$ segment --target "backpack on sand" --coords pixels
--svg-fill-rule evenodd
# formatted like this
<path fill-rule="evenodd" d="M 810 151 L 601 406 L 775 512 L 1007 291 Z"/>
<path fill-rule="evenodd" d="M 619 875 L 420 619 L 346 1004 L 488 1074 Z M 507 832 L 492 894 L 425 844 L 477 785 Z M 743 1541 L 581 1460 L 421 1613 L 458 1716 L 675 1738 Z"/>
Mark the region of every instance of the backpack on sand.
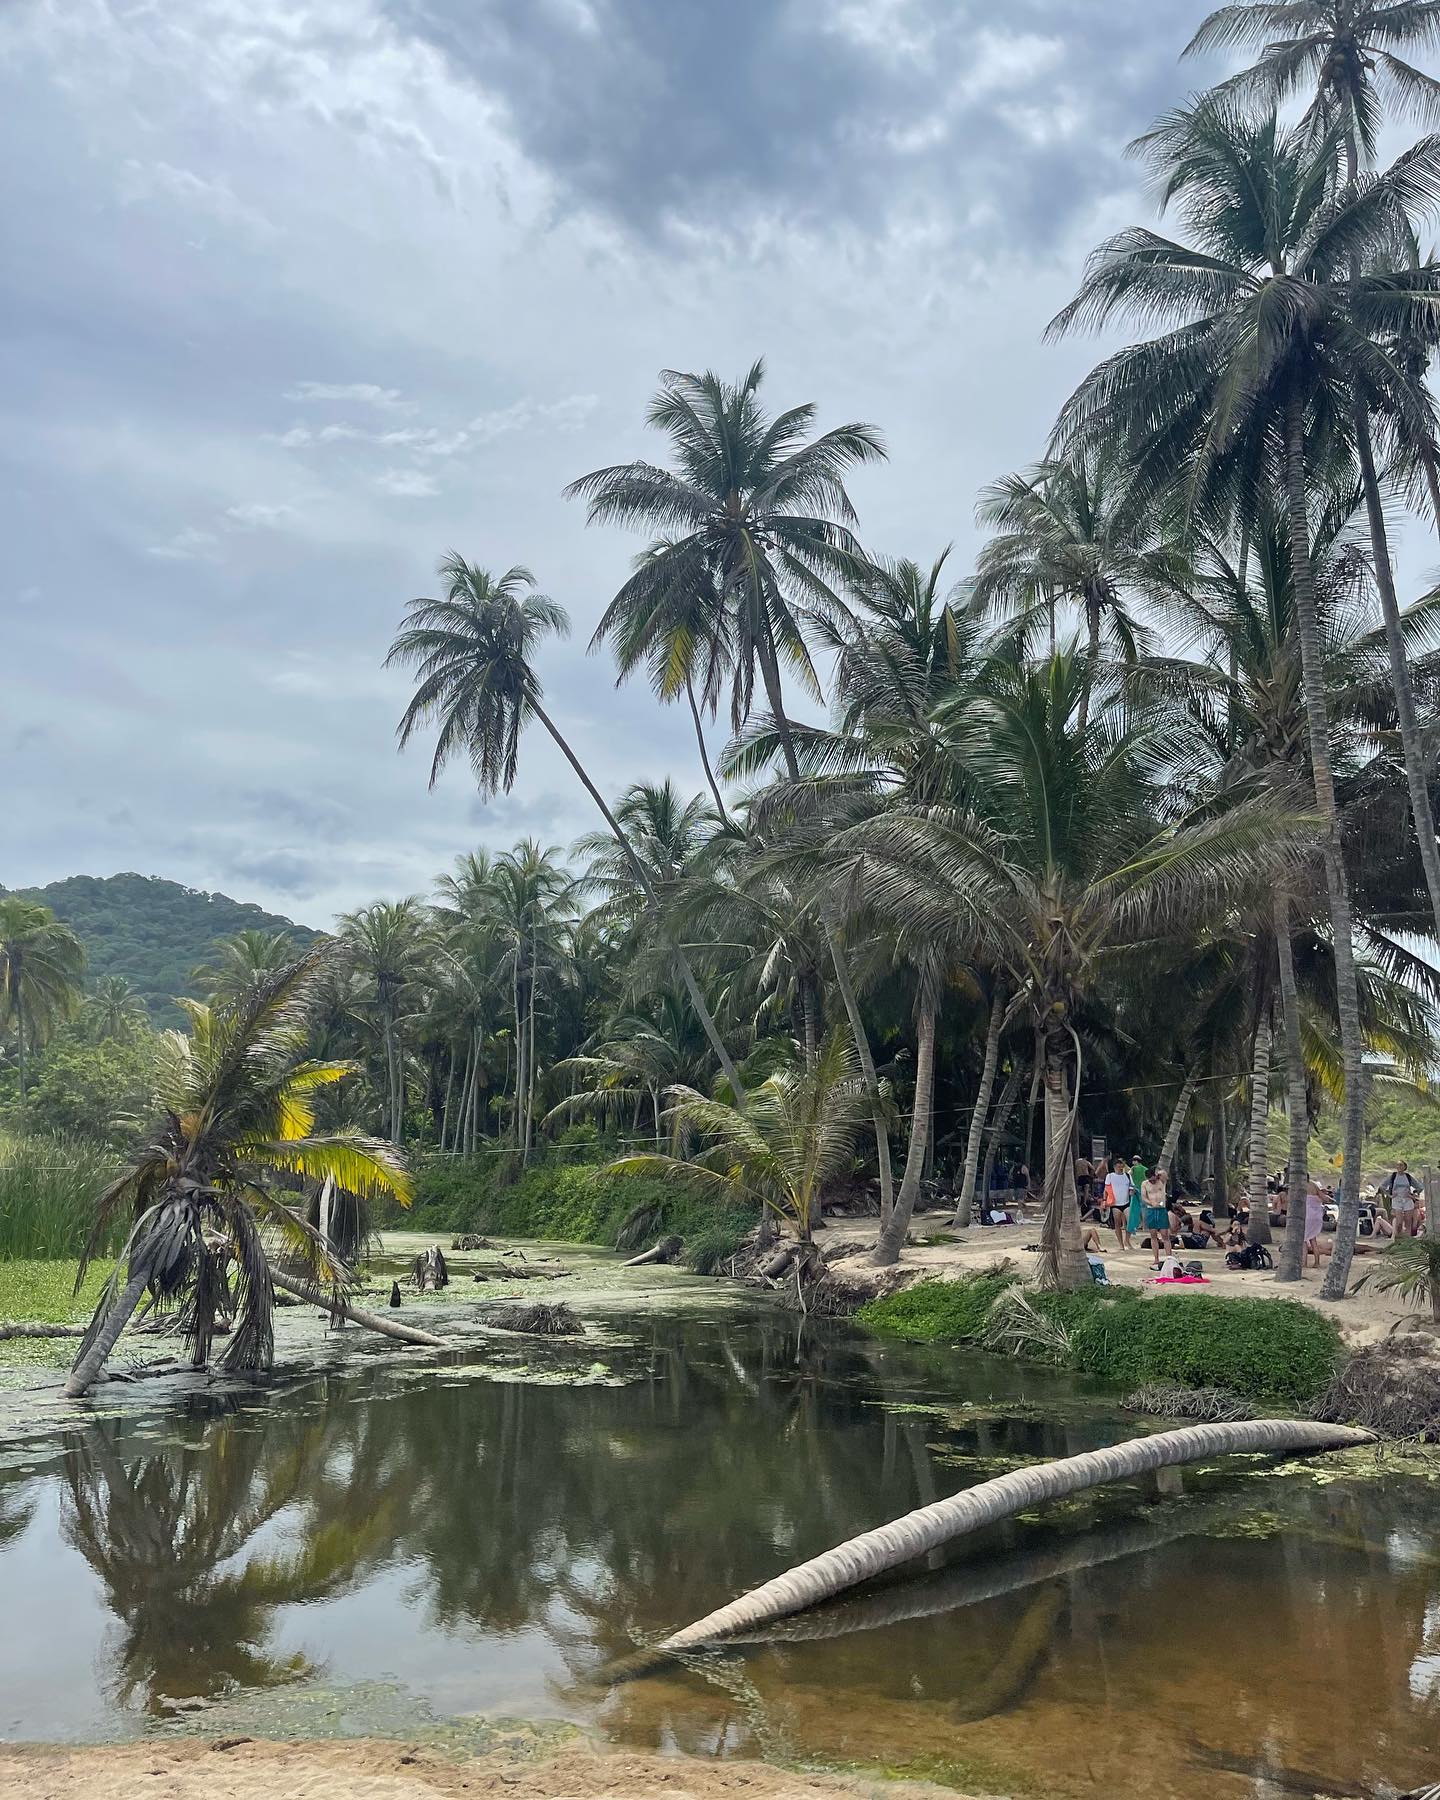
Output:
<path fill-rule="evenodd" d="M 1274 1267 L 1273 1259 L 1268 1249 L 1262 1245 L 1247 1245 L 1243 1249 L 1228 1251 L 1226 1257 L 1226 1264 L 1228 1268 L 1236 1270 L 1268 1270 Z"/>

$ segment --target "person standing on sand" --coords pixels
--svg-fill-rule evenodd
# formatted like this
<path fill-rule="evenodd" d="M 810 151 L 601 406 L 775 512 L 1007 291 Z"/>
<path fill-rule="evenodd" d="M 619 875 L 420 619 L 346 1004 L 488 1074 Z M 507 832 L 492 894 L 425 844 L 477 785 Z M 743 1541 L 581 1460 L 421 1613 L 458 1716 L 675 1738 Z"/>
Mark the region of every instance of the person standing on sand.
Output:
<path fill-rule="evenodd" d="M 1130 1249 L 1129 1226 L 1129 1213 L 1131 1202 L 1131 1181 L 1129 1172 L 1123 1158 L 1117 1157 L 1112 1171 L 1106 1176 L 1103 1206 L 1116 1237 L 1118 1248 L 1122 1251 Z"/>
<path fill-rule="evenodd" d="M 1316 1176 L 1312 1174 L 1309 1178 L 1305 1202 L 1305 1231 L 1304 1256 L 1307 1267 L 1312 1261 L 1317 1270 L 1320 1265 L 1320 1240 L 1324 1224 L 1325 1199 Z"/>
<path fill-rule="evenodd" d="M 1141 1197 L 1141 1189 L 1148 1173 L 1146 1165 L 1137 1157 L 1129 1167 L 1130 1191 L 1127 1222 L 1128 1233 L 1137 1243 L 1143 1227 L 1143 1205 Z"/>
<path fill-rule="evenodd" d="M 1381 1184 L 1381 1190 L 1389 1197 L 1395 1240 L 1416 1235 L 1416 1207 L 1421 1187 L 1409 1173 L 1407 1163 L 1402 1158 L 1385 1182 Z"/>
<path fill-rule="evenodd" d="M 1150 1235 L 1154 1269 L 1159 1269 L 1164 1255 L 1170 1251 L 1171 1239 L 1167 1171 L 1163 1165 L 1159 1165 L 1145 1179 L 1141 1188 L 1144 1227 Z"/>

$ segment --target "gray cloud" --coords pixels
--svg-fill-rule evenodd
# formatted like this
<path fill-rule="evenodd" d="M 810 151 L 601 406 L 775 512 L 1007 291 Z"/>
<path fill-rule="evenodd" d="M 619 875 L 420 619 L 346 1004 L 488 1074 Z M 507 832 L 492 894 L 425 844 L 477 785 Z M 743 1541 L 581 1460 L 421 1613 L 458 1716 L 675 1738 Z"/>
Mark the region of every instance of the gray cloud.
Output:
<path fill-rule="evenodd" d="M 543 731 L 526 735 L 516 792 L 482 807 L 463 767 L 427 792 L 428 755 L 394 752 L 406 681 L 381 663 L 400 614 L 451 546 L 492 567 L 527 562 L 573 616 L 574 634 L 538 653 L 547 701 L 602 790 L 665 775 L 701 787 L 687 718 L 584 654 L 590 631 L 642 542 L 621 531 L 591 531 L 560 490 L 583 470 L 659 448 L 643 418 L 660 367 L 739 369 L 766 354 L 771 405 L 817 400 L 822 424 L 867 417 L 884 427 L 892 460 L 853 485 L 870 544 L 927 558 L 954 538 L 957 573 L 973 550 L 972 499 L 983 481 L 1032 457 L 1094 346 L 1038 344 L 1091 242 L 1144 210 L 1120 146 L 1198 77 L 1173 63 L 1202 6 L 1134 0 L 754 0 L 212 0 L 153 8 L 119 0 L 15 0 L 0 9 L 0 233 L 0 527 L 5 549 L 0 706 L 6 885 L 132 868 L 241 894 L 318 925 L 375 895 L 422 891 L 461 851 L 530 834 L 563 844 L 596 824 L 589 802 Z"/>

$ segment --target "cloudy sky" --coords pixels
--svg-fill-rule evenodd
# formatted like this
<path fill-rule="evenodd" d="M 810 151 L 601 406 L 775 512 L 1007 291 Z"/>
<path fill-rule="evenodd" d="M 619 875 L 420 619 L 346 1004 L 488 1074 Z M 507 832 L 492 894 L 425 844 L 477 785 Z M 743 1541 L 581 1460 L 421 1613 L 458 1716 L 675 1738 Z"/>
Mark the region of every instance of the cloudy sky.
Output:
<path fill-rule="evenodd" d="M 424 756 L 393 747 L 405 682 L 379 667 L 400 611 L 450 546 L 491 567 L 526 561 L 573 616 L 572 642 L 546 651 L 542 676 L 582 758 L 607 789 L 670 771 L 699 787 L 687 720 L 584 654 L 590 630 L 639 544 L 620 532 L 589 530 L 561 486 L 592 467 L 656 450 L 642 418 L 660 368 L 741 370 L 763 353 L 773 402 L 818 401 L 823 424 L 867 418 L 886 432 L 891 461 L 854 484 L 869 546 L 927 559 L 953 537 L 960 562 L 973 551 L 972 502 L 982 482 L 1037 455 L 1054 411 L 1095 350 L 1038 342 L 1093 241 L 1146 211 L 1122 144 L 1208 73 L 1175 60 L 1204 8 L 1178 0 L 525 0 L 6 0 L 0 11 L 0 119 L 6 175 L 0 222 L 0 533 L 0 883 L 133 869 L 255 900 L 316 926 L 364 899 L 419 890 L 461 850 L 530 834 L 563 843 L 593 822 L 549 743 L 530 737 L 514 794 L 482 807 L 459 769 L 429 795 Z"/>

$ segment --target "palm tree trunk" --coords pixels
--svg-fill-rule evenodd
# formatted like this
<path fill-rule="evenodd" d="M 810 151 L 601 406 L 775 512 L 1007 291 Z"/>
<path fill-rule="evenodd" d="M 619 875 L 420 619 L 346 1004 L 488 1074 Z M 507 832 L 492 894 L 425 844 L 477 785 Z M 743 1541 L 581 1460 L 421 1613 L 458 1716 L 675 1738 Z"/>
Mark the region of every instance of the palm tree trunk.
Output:
<path fill-rule="evenodd" d="M 916 1087 L 905 1167 L 900 1188 L 889 1218 L 882 1226 L 871 1261 L 874 1266 L 890 1266 L 898 1261 L 919 1191 L 933 1099 L 934 1059 L 938 1005 L 932 997 L 922 995 L 917 1028 Z"/>
<path fill-rule="evenodd" d="M 691 677 L 687 671 L 685 678 L 685 688 L 694 726 L 700 758 L 707 783 L 714 798 L 721 823 L 728 829 L 730 821 L 712 768 L 704 735 L 702 718 L 694 693 Z"/>
<path fill-rule="evenodd" d="M 453 1046 L 447 1046 L 447 1078 L 444 1097 L 440 1110 L 439 1137 L 439 1150 L 443 1154 L 445 1150 L 447 1134 L 449 1129 L 454 1082 L 455 1065 L 453 1051 Z"/>
<path fill-rule="evenodd" d="M 980 1176 L 979 1195 L 982 1209 L 987 1205 L 997 1153 L 1027 1065 L 1018 1056 L 994 1109 L 986 1138 L 984 1161 Z"/>
<path fill-rule="evenodd" d="M 22 994 L 17 986 L 15 994 L 15 1009 L 19 1097 L 22 1116 L 26 1110 L 27 1098 L 26 1063 L 26 1020 Z"/>
<path fill-rule="evenodd" d="M 665 928 L 660 906 L 647 872 L 634 851 L 617 820 L 561 733 L 540 705 L 532 702 L 532 710 L 551 736 L 597 807 L 625 856 L 664 937 L 668 950 L 675 960 L 689 998 L 739 1106 L 744 1107 L 746 1094 L 736 1066 L 730 1056 L 686 954 Z"/>
<path fill-rule="evenodd" d="M 270 1275 L 273 1286 L 338 1316 L 396 1340 L 432 1348 L 456 1348 L 454 1342 L 357 1308 L 312 1284 L 278 1272 L 271 1266 Z"/>
<path fill-rule="evenodd" d="M 1173 1173 L 1181 1134 L 1191 1107 L 1200 1076 L 1200 1064 L 1198 1060 L 1187 1072 L 1172 1115 L 1157 1165 Z"/>
<path fill-rule="evenodd" d="M 520 1150 L 523 1125 L 523 1100 L 525 1072 L 524 1016 L 520 996 L 520 944 L 517 938 L 513 984 L 516 1056 L 515 1061 L 515 1085 L 512 1126 L 515 1149 Z"/>
<path fill-rule="evenodd" d="M 1216 1082 L 1215 1121 L 1213 1135 L 1214 1161 L 1212 1198 L 1217 1222 L 1221 1216 L 1220 1209 L 1229 1205 L 1229 1132 L 1228 1109 L 1225 1093 L 1226 1079 Z"/>
<path fill-rule="evenodd" d="M 1285 420 L 1286 495 L 1303 679 L 1317 808 L 1323 825 L 1321 849 L 1329 903 L 1345 1085 L 1342 1194 L 1334 1250 L 1321 1292 L 1326 1299 L 1345 1296 L 1359 1218 L 1359 1184 L 1363 1137 L 1363 1052 L 1350 894 L 1344 863 L 1330 754 L 1328 704 L 1320 648 L 1319 623 L 1309 537 L 1303 398 L 1296 392 L 1287 400 Z"/>
<path fill-rule="evenodd" d="M 1440 935 L 1440 851 L 1426 777 L 1425 754 L 1421 741 L 1408 656 L 1403 638 L 1380 490 L 1375 468 L 1368 412 L 1362 404 L 1355 408 L 1356 450 L 1366 501 L 1374 571 L 1379 590 L 1413 820 L 1436 931 Z"/>
<path fill-rule="evenodd" d="M 1041 1288 L 1052 1291 L 1088 1286 L 1092 1278 L 1081 1241 L 1074 1161 L 1071 1144 L 1073 1123 L 1070 1087 L 1066 1058 L 1070 1047 L 1062 1033 L 1052 1032 L 1045 1036 L 1043 1082 L 1046 1135 L 1045 1199 L 1041 1257 L 1036 1279 Z"/>
<path fill-rule="evenodd" d="M 805 1067 L 813 1070 L 818 1059 L 819 1040 L 818 1019 L 818 1001 L 815 978 L 807 971 L 800 978 L 800 993 L 804 1038 Z"/>
<path fill-rule="evenodd" d="M 1156 1470 L 1228 1454 L 1289 1454 L 1344 1449 L 1374 1442 L 1373 1434 L 1352 1427 L 1295 1420 L 1266 1419 L 1224 1424 L 1200 1424 L 1138 1438 L 997 1476 L 858 1536 L 770 1580 L 660 1643 L 660 1652 L 676 1654 L 753 1631 L 772 1620 L 803 1611 L 953 1540 L 1061 1497 L 1111 1483 L 1131 1481 Z"/>
<path fill-rule="evenodd" d="M 971 1222 L 974 1189 L 984 1128 L 988 1117 L 992 1089 L 999 1058 L 999 1048 L 1006 1008 L 1006 995 L 1002 985 L 997 984 L 993 995 L 980 1083 L 968 1131 L 961 1187 L 953 1223 L 967 1228 Z"/>
<path fill-rule="evenodd" d="M 1301 1279 L 1305 1238 L 1306 1197 L 1308 1189 L 1308 1145 L 1309 1125 L 1305 1066 L 1301 1035 L 1298 995 L 1293 958 L 1289 895 L 1281 888 L 1274 895 L 1274 918 L 1286 1045 L 1287 1100 L 1289 1153 L 1288 1162 L 1287 1227 L 1276 1278 L 1284 1283 Z"/>
<path fill-rule="evenodd" d="M 131 1273 L 127 1282 L 112 1304 L 101 1329 L 77 1359 L 66 1382 L 64 1393 L 67 1398 L 77 1398 L 86 1393 L 97 1377 L 125 1327 L 129 1323 L 140 1303 L 149 1281 L 145 1274 Z"/>
<path fill-rule="evenodd" d="M 875 1140 L 880 1191 L 880 1211 L 882 1231 L 889 1223 L 894 1205 L 888 1122 L 870 1044 L 837 929 L 822 903 L 822 922 L 843 1004 L 852 1035 L 871 1112 Z M 761 634 L 760 659 L 767 699 L 775 722 L 790 779 L 797 782 L 801 778 L 785 706 L 773 644 L 767 631 Z"/>
<path fill-rule="evenodd" d="M 1087 646 L 1083 680 L 1076 722 L 1077 735 L 1083 736 L 1087 728 L 1093 687 L 1098 675 L 1100 655 L 1100 612 L 1098 604 L 1087 598 L 1085 605 L 1087 621 Z"/>
<path fill-rule="evenodd" d="M 1249 1145 L 1249 1222 L 1247 1241 L 1254 1244 L 1268 1244 L 1271 1240 L 1267 1188 L 1269 1081 L 1272 1041 L 1269 997 L 1263 1003 L 1255 1034 L 1251 1090 Z"/>

